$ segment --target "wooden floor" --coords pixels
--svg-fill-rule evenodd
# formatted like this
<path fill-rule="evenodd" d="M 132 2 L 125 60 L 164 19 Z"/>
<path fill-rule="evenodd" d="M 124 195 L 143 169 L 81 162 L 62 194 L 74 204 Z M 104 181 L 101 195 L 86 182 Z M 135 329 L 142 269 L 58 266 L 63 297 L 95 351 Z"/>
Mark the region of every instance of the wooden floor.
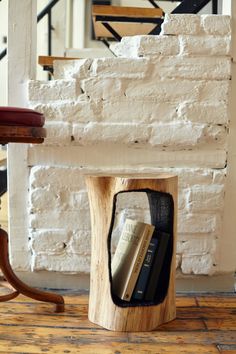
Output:
<path fill-rule="evenodd" d="M 0 224 L 3 229 L 7 231 L 8 227 L 8 201 L 7 203 L 8 196 L 6 192 L 1 198 L 0 201 Z"/>
<path fill-rule="evenodd" d="M 168 324 L 163 325 L 154 332 L 125 333 L 111 332 L 89 322 L 87 318 L 88 296 L 84 294 L 65 295 L 66 307 L 65 313 L 59 314 L 54 313 L 54 306 L 50 304 L 45 304 L 34 301 L 21 296 L 9 302 L 0 304 L 0 353 L 55 353 L 59 353 L 118 354 L 122 353 L 175 354 L 202 354 L 236 354 L 236 302 L 233 296 L 177 296 L 177 319 Z M 1 287 L 1 293 L 6 293 L 6 288 Z"/>

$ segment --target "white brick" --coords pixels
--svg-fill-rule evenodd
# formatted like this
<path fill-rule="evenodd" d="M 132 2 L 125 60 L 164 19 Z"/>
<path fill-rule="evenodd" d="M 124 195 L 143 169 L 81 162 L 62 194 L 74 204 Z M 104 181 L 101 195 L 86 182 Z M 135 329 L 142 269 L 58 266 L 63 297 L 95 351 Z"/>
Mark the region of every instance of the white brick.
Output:
<path fill-rule="evenodd" d="M 67 101 L 58 101 L 47 103 L 36 103 L 34 102 L 30 103 L 30 108 L 34 109 L 39 112 L 40 112 L 45 116 L 46 122 L 53 121 L 70 121 L 70 116 L 75 114 L 76 112 L 76 106 L 75 101 L 69 100 L 65 100 Z"/>
<path fill-rule="evenodd" d="M 183 167 L 179 168 L 163 168 L 155 169 L 155 174 L 162 173 L 169 173 L 178 176 L 179 196 L 185 193 L 190 195 L 190 188 L 196 186 L 203 186 L 203 188 L 212 184 L 224 185 L 226 177 L 226 169 L 222 169 L 218 170 L 207 168 L 194 168 Z M 150 172 L 145 170 L 142 172 Z"/>
<path fill-rule="evenodd" d="M 153 126 L 152 133 L 150 141 L 151 145 L 156 146 L 162 146 L 164 147 L 172 145 L 177 146 L 184 146 L 186 145 L 191 146 L 195 146 L 199 141 L 202 138 L 204 127 L 203 125 L 193 125 L 189 123 L 185 124 L 181 123 L 175 124 L 161 124 Z"/>
<path fill-rule="evenodd" d="M 184 274 L 192 274 L 213 275 L 216 270 L 215 263 L 215 259 L 214 255 L 210 254 L 205 254 L 207 255 L 197 256 L 189 256 L 183 255 L 182 258 L 181 269 Z"/>
<path fill-rule="evenodd" d="M 69 242 L 67 246 L 67 252 L 71 254 L 85 255 L 85 256 L 90 254 L 91 252 L 91 232 L 89 231 L 83 230 L 85 231 L 77 230 L 73 230 L 73 235 Z"/>
<path fill-rule="evenodd" d="M 45 126 L 47 134 L 45 140 L 45 144 L 60 144 L 58 145 L 65 144 L 70 144 L 71 140 L 72 131 L 72 127 L 70 123 L 60 122 L 50 122 L 45 124 Z"/>
<path fill-rule="evenodd" d="M 86 256 L 82 255 L 78 256 L 77 254 L 65 254 L 56 255 L 58 254 L 49 255 L 35 255 L 33 259 L 33 263 L 32 267 L 34 271 L 44 270 L 51 271 L 64 272 L 62 273 L 69 272 L 84 273 L 88 274 L 90 270 L 90 256 Z"/>
<path fill-rule="evenodd" d="M 188 122 L 184 123 L 180 122 L 176 122 L 175 124 L 158 124 L 152 126 L 152 131 L 150 141 L 151 146 L 158 146 L 167 147 L 172 145 L 176 148 L 180 147 L 195 146 L 205 143 L 216 142 L 214 141 L 224 142 L 226 137 L 226 132 L 224 127 L 219 126 L 209 127 L 203 124 L 192 124 Z"/>
<path fill-rule="evenodd" d="M 199 34 L 200 30 L 201 30 L 200 25 L 200 17 L 199 15 L 189 14 L 166 14 L 165 17 L 164 21 L 162 25 L 162 29 L 161 34 L 173 35 L 184 34 L 188 34 L 188 35 L 192 34 L 194 35 Z"/>
<path fill-rule="evenodd" d="M 111 49 L 117 56 L 124 57 L 129 57 L 134 58 L 138 57 L 166 55 L 166 56 L 171 55 L 175 55 L 179 54 L 179 45 L 178 38 L 173 36 L 159 36 L 152 35 L 148 36 L 141 36 L 123 37 L 120 43 L 111 45 Z"/>
<path fill-rule="evenodd" d="M 86 191 L 81 191 L 75 192 L 76 191 L 69 193 L 69 205 L 71 209 L 89 209 L 89 204 L 88 195 Z"/>
<path fill-rule="evenodd" d="M 127 83 L 127 88 L 125 91 L 125 95 L 128 97 L 140 97 L 143 99 L 149 98 L 154 98 L 158 101 L 161 102 L 193 100 L 198 100 L 201 91 L 203 86 L 203 82 L 199 81 L 179 80 L 175 80 L 167 79 L 165 80 L 154 80 L 144 81 L 134 80 Z"/>
<path fill-rule="evenodd" d="M 62 167 L 40 166 L 36 166 L 31 168 L 29 181 L 31 188 L 36 188 L 48 186 L 52 185 L 55 188 L 64 188 L 65 186 L 70 187 L 70 190 L 76 190 L 85 189 L 85 182 L 82 174 L 79 168 Z"/>
<path fill-rule="evenodd" d="M 89 99 L 83 95 L 84 96 L 80 96 L 80 100 L 77 101 L 75 105 L 77 110 L 74 115 L 70 116 L 70 121 L 73 122 L 80 123 L 78 122 L 85 123 L 99 120 L 102 104 L 101 106 L 101 102 L 94 101 L 93 99 Z"/>
<path fill-rule="evenodd" d="M 147 59 L 137 58 L 128 59 L 126 58 L 101 58 L 97 59 L 94 59 L 93 63 L 91 67 L 91 76 L 102 76 L 102 78 L 110 77 L 111 78 L 144 78 L 147 74 L 149 66 L 149 62 Z"/>
<path fill-rule="evenodd" d="M 157 83 L 157 80 L 137 80 L 103 79 L 101 85 L 101 80 L 95 79 L 89 79 L 82 81 L 82 87 L 88 97 L 92 97 L 94 99 L 109 99 L 127 96 L 128 97 L 135 97 L 145 99 L 150 99 L 154 98 L 160 102 L 173 101 L 199 100 L 206 101 L 227 101 L 228 99 L 230 85 L 228 80 L 219 81 L 219 80 L 206 81 L 198 80 L 189 80 L 181 79 L 177 80 L 169 79 L 163 79 Z"/>
<path fill-rule="evenodd" d="M 177 253 L 183 254 L 187 256 L 197 256 L 206 254 L 210 253 L 213 254 L 216 252 L 217 246 L 217 241 L 215 237 L 214 236 L 204 235 L 206 236 L 202 235 L 198 237 L 190 237 L 192 238 L 185 240 L 187 241 L 178 241 L 177 244 Z"/>
<path fill-rule="evenodd" d="M 64 252 L 71 237 L 72 233 L 64 229 L 58 229 L 48 230 L 42 229 L 44 230 L 38 230 L 32 233 L 31 236 L 32 237 L 31 244 L 32 251 L 37 254 L 56 254 Z"/>
<path fill-rule="evenodd" d="M 222 149 L 226 149 L 227 139 L 227 129 L 226 127 L 219 124 L 220 125 L 214 125 L 206 126 L 203 133 L 204 135 L 202 141 L 204 143 L 208 145 L 210 143 L 214 143 L 222 148 Z"/>
<path fill-rule="evenodd" d="M 57 228 L 56 229 L 64 228 L 67 224 L 71 229 L 90 230 L 90 221 L 89 212 L 85 210 L 77 210 L 79 209 L 71 211 L 62 211 L 52 210 L 49 215 L 49 211 L 30 215 L 29 219 L 29 223 L 30 227 L 34 229 L 38 229 L 45 228 L 45 225 L 51 229 Z"/>
<path fill-rule="evenodd" d="M 100 103 L 89 99 L 84 95 L 80 95 L 77 100 L 72 101 L 66 100 L 68 101 L 59 101 L 48 103 L 37 103 L 31 102 L 30 107 L 44 114 L 45 118 L 46 118 L 46 122 L 52 121 L 73 122 L 81 122 L 96 121 L 100 113 L 101 105 Z"/>
<path fill-rule="evenodd" d="M 106 142 L 109 143 L 124 143 L 128 145 L 134 145 L 138 146 L 144 144 L 148 141 L 150 133 L 150 129 L 140 124 L 119 124 L 111 123 L 113 124 L 99 123 L 90 123 L 84 126 L 80 125 L 73 125 L 73 134 L 75 141 L 75 143 L 79 143 L 81 145 L 86 145 L 102 143 Z"/>
<path fill-rule="evenodd" d="M 141 56 L 157 56 L 162 55 L 166 56 L 173 55 L 178 55 L 179 53 L 179 47 L 178 38 L 177 38 L 173 36 L 163 36 L 165 35 L 159 36 L 154 35 L 152 36 L 141 36 L 140 39 L 140 46 L 138 50 L 138 55 Z"/>
<path fill-rule="evenodd" d="M 122 37 L 121 41 L 117 43 L 118 42 L 112 43 L 110 44 L 110 48 L 116 57 L 133 58 L 139 57 L 138 56 L 138 50 L 140 42 L 139 36 L 133 36 L 131 37 Z"/>
<path fill-rule="evenodd" d="M 154 62 L 154 66 L 153 77 L 170 78 L 193 79 L 208 79 L 212 80 L 215 79 L 219 80 L 230 79 L 231 75 L 231 59 L 226 57 L 211 57 L 207 56 L 199 57 L 186 57 L 179 56 L 175 57 L 163 57 L 159 59 Z"/>
<path fill-rule="evenodd" d="M 116 57 L 133 58 L 139 57 L 138 56 L 138 49 L 140 44 L 140 40 L 139 36 L 134 36 L 130 37 L 122 37 L 121 41 L 117 43 L 118 42 L 112 43 L 110 44 L 110 48 Z"/>
<path fill-rule="evenodd" d="M 149 99 L 144 100 L 140 99 L 139 100 L 131 98 L 122 98 L 124 99 L 110 100 L 102 100 L 102 106 L 101 117 L 103 122 L 125 122 L 130 123 L 134 122 L 145 123 L 149 123 L 161 121 L 167 122 L 171 122 L 177 117 L 176 108 L 176 104 L 158 102 L 154 98 L 153 100 Z"/>
<path fill-rule="evenodd" d="M 91 79 L 82 80 L 81 85 L 81 87 L 84 93 L 90 98 L 95 99 L 93 100 L 100 99 L 109 99 L 120 96 L 124 96 L 124 87 L 125 81 L 115 78 L 105 78 L 101 80 L 100 78 L 89 78 Z"/>
<path fill-rule="evenodd" d="M 83 196 L 87 193 L 79 191 L 77 192 L 70 190 L 71 186 L 69 185 L 65 185 L 59 189 L 56 185 L 49 184 L 44 187 L 37 188 L 30 191 L 30 213 L 42 212 L 46 210 L 50 211 L 53 210 L 63 211 L 64 210 L 72 210 L 78 208 L 82 209 L 88 208 L 88 203 L 84 205 L 85 201 L 85 198 L 80 198 L 81 203 L 80 206 L 75 201 L 75 195 Z"/>
<path fill-rule="evenodd" d="M 214 170 L 213 173 L 213 183 L 218 184 L 223 184 L 227 181 L 226 180 L 227 169 L 226 168 L 224 169 L 218 170 Z"/>
<path fill-rule="evenodd" d="M 204 233 L 202 234 L 209 233 L 214 233 L 221 225 L 220 221 L 217 215 L 213 214 L 206 214 L 208 213 L 200 214 L 202 213 L 187 214 L 179 213 L 178 218 L 178 232 L 181 233 L 200 233 L 198 234 Z"/>
<path fill-rule="evenodd" d="M 189 199 L 190 193 L 189 189 L 185 188 L 187 189 L 179 188 L 178 197 L 178 209 L 181 210 L 185 209 L 187 206 L 189 202 Z"/>
<path fill-rule="evenodd" d="M 211 184 L 213 181 L 213 170 L 209 169 L 197 169 L 181 168 L 179 169 L 174 169 L 174 173 L 178 174 L 178 179 L 179 185 L 181 189 L 192 186 L 193 185 L 200 185 L 205 184 L 203 185 Z"/>
<path fill-rule="evenodd" d="M 199 211 L 208 210 L 219 210 L 223 209 L 224 203 L 224 185 L 219 185 L 213 184 L 209 186 L 193 186 L 190 190 L 190 207 L 192 211 L 195 210 L 201 210 Z"/>
<path fill-rule="evenodd" d="M 219 101 L 224 101 L 228 103 L 229 96 L 230 90 L 230 81 L 226 80 L 222 81 L 212 80 L 214 81 L 207 81 L 202 83 L 202 90 L 201 90 L 199 99 L 202 101 L 211 101 L 215 103 Z"/>
<path fill-rule="evenodd" d="M 52 101 L 67 100 L 67 99 L 71 100 L 76 98 L 80 92 L 77 92 L 76 80 L 52 80 L 50 81 L 29 81 L 28 94 L 28 98 L 30 101 L 34 101 L 47 102 Z"/>
<path fill-rule="evenodd" d="M 51 210 L 56 209 L 60 210 L 64 208 L 65 201 L 59 190 L 48 185 L 47 187 L 34 189 L 30 194 L 31 210 L 30 208 L 31 213 L 40 212 L 44 211 L 45 209 L 47 210 Z"/>
<path fill-rule="evenodd" d="M 202 15 L 201 18 L 202 26 L 204 30 L 207 34 L 224 35 L 229 35 L 231 32 L 231 21 L 230 16 L 214 15 Z"/>
<path fill-rule="evenodd" d="M 53 64 L 53 69 L 54 69 L 53 73 L 54 79 L 79 79 L 79 80 L 87 78 L 90 76 L 90 67 L 92 63 L 92 59 L 78 59 L 74 60 L 55 60 Z"/>
<path fill-rule="evenodd" d="M 214 56 L 229 56 L 231 52 L 231 39 L 228 35 L 227 37 L 207 35 L 195 36 L 184 35 L 179 37 L 180 42 L 181 54 L 191 55 L 195 55 Z M 184 57 L 183 60 L 187 60 Z"/>
<path fill-rule="evenodd" d="M 179 105 L 178 114 L 179 118 L 193 122 L 205 123 L 214 124 L 227 124 L 229 119 L 228 114 L 228 109 L 227 104 L 223 102 L 217 103 L 219 102 L 211 103 L 201 103 L 197 102 L 191 103 L 184 102 Z"/>

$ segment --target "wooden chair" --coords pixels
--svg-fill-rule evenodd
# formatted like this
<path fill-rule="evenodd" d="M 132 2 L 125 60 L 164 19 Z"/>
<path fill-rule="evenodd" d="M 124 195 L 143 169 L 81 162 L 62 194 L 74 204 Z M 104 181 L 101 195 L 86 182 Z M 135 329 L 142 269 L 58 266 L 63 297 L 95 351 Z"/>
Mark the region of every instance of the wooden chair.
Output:
<path fill-rule="evenodd" d="M 43 127 L 44 123 L 44 116 L 41 114 L 33 110 L 21 108 L 5 107 L 0 107 L 0 144 L 17 143 L 22 143 L 39 144 L 43 142 L 46 135 L 46 131 Z M 7 301 L 14 298 L 20 294 L 20 293 L 35 300 L 47 302 L 51 302 L 56 304 L 56 312 L 64 312 L 64 301 L 63 297 L 57 294 L 42 291 L 31 287 L 22 282 L 15 274 L 9 262 L 8 245 L 8 234 L 4 230 L 0 228 L 0 268 L 5 278 L 12 286 L 16 290 L 10 294 L 0 296 L 0 302 Z"/>

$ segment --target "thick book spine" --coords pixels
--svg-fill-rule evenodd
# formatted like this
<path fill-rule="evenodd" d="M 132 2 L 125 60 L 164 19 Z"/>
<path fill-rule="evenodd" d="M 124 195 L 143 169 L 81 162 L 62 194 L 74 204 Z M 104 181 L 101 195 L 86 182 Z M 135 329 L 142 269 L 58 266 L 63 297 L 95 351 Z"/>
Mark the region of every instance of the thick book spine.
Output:
<path fill-rule="evenodd" d="M 142 300 L 144 297 L 145 291 L 147 284 L 152 265 L 153 263 L 155 252 L 157 248 L 158 243 L 158 239 L 154 238 L 152 238 L 149 245 L 143 264 L 136 284 L 132 297 L 132 299 L 138 300 Z"/>
<path fill-rule="evenodd" d="M 148 282 L 148 283 L 144 298 L 147 301 L 154 301 L 155 294 L 158 287 L 158 284 L 160 275 L 163 265 L 165 257 L 167 250 L 170 234 L 164 232 L 158 231 L 157 236 L 158 242 L 158 246 L 155 255 L 152 268 Z"/>
<path fill-rule="evenodd" d="M 138 276 L 137 272 L 140 265 L 140 269 L 144 258 L 150 241 L 154 230 L 154 226 L 133 220 L 129 219 L 126 219 L 115 253 L 113 257 L 111 266 L 112 276 L 112 290 L 115 295 L 124 300 L 130 301 L 129 300 L 132 294 L 130 289 L 133 291 Z M 145 237 L 148 236 L 148 239 Z"/>
<path fill-rule="evenodd" d="M 126 271 L 129 270 L 132 263 L 133 258 L 135 254 L 146 225 L 146 224 L 130 219 L 126 219 L 115 253 L 113 257 L 111 266 L 112 270 L 112 276 L 115 277 L 125 270 L 125 273 L 129 273 Z M 124 274 L 122 274 L 122 282 L 124 277 Z"/>
<path fill-rule="evenodd" d="M 145 256 L 152 236 L 154 229 L 153 225 L 148 225 L 146 228 L 142 237 L 140 240 L 140 244 L 137 250 L 137 252 L 133 260 L 132 266 L 131 266 L 127 282 L 124 287 L 123 292 L 121 295 L 121 299 L 125 300 L 126 301 L 130 301 L 133 291 L 139 275 Z"/>

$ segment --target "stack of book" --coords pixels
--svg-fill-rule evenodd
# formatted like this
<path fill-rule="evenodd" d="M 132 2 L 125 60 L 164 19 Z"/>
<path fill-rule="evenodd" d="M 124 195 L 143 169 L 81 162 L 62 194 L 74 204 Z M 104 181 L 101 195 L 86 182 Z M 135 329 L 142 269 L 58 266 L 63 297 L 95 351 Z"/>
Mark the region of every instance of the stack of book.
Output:
<path fill-rule="evenodd" d="M 140 300 L 145 301 L 154 301 L 158 288 L 158 284 L 166 253 L 170 236 L 170 234 L 156 230 L 154 226 L 149 224 L 129 219 L 126 219 L 117 247 L 113 257 L 111 266 L 112 278 L 112 290 L 114 294 L 124 301 Z"/>

